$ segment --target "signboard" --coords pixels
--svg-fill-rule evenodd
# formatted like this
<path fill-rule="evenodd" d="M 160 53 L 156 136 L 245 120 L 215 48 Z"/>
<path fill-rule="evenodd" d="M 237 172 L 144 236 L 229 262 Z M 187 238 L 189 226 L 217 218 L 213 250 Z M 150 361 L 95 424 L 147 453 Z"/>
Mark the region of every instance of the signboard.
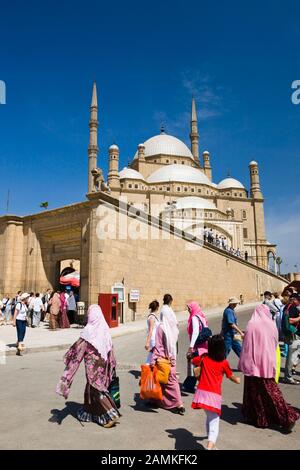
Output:
<path fill-rule="evenodd" d="M 118 294 L 118 302 L 120 303 L 124 303 L 125 301 L 125 288 L 123 284 L 121 283 L 115 283 L 112 287 L 111 289 L 111 293 L 116 294 Z"/>
<path fill-rule="evenodd" d="M 131 289 L 129 293 L 129 302 L 134 303 L 139 302 L 140 298 L 140 290 L 138 289 Z"/>

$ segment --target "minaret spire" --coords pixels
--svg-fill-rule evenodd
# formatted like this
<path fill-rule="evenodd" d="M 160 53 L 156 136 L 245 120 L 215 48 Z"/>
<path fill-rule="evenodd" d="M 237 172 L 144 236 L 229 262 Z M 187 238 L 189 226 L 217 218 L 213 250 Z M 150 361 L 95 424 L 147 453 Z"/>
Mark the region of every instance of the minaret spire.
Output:
<path fill-rule="evenodd" d="M 92 173 L 97 167 L 97 157 L 99 149 L 98 146 L 98 112 L 97 93 L 96 82 L 94 82 L 93 86 L 91 106 L 90 109 L 90 119 L 89 123 L 90 133 L 90 137 L 88 149 L 88 193 L 89 193 L 95 190 L 94 185 L 94 181 Z"/>
<path fill-rule="evenodd" d="M 191 144 L 191 151 L 195 160 L 196 164 L 200 166 L 199 151 L 199 146 L 198 144 L 199 140 L 198 125 L 197 116 L 196 105 L 194 97 L 192 99 L 191 121 L 191 130 L 190 134 Z"/>

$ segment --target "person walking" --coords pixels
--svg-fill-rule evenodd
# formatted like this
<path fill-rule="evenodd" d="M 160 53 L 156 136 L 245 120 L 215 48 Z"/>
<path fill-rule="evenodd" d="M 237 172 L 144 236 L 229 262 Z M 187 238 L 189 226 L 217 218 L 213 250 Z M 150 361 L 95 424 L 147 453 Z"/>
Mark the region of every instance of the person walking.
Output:
<path fill-rule="evenodd" d="M 121 416 L 115 404 L 108 391 L 116 372 L 116 360 L 114 354 L 110 330 L 106 322 L 101 309 L 98 305 L 91 305 L 88 310 L 88 321 L 86 326 L 83 330 L 78 341 L 73 344 L 64 357 L 64 361 L 66 368 L 56 388 L 57 393 L 67 399 L 69 394 L 73 379 L 83 359 L 85 363 L 86 381 L 87 379 L 84 395 L 84 406 L 78 410 L 77 417 L 79 421 L 96 423 L 105 428 L 110 428 L 116 424 L 120 416 Z"/>
<path fill-rule="evenodd" d="M 4 313 L 4 317 L 6 325 L 8 325 L 12 323 L 12 299 L 10 298 L 9 297 L 5 304 Z"/>
<path fill-rule="evenodd" d="M 67 309 L 67 315 L 70 325 L 75 323 L 75 318 L 77 310 L 76 302 L 75 297 L 73 291 L 70 291 L 69 296 L 67 299 L 67 305 L 66 303 Z"/>
<path fill-rule="evenodd" d="M 246 328 L 243 347 L 238 367 L 244 373 L 244 391 L 242 412 L 247 423 L 259 427 L 265 428 L 277 425 L 286 430 L 290 431 L 295 423 L 300 417 L 299 413 L 286 403 L 280 390 L 275 380 L 276 370 L 276 350 L 278 343 L 278 332 L 269 309 L 266 305 L 262 304 L 257 306 Z"/>
<path fill-rule="evenodd" d="M 222 393 L 221 388 L 224 375 L 234 383 L 239 384 L 241 379 L 233 375 L 232 371 L 225 355 L 226 351 L 224 339 L 221 335 L 215 335 L 208 339 L 208 354 L 195 357 L 192 361 L 195 366 L 201 368 L 200 376 L 196 392 L 191 406 L 194 409 L 204 409 L 206 416 L 206 429 L 208 437 L 207 449 L 212 450 L 216 449 L 216 443 L 219 432 L 219 424 L 221 412 Z"/>
<path fill-rule="evenodd" d="M 20 296 L 20 300 L 16 303 L 14 311 L 13 324 L 17 331 L 17 355 L 21 356 L 25 348 L 24 343 L 24 339 L 26 332 L 27 317 L 27 313 L 28 307 L 27 308 L 28 300 L 31 294 L 24 293 Z"/>
<path fill-rule="evenodd" d="M 172 297 L 169 293 L 164 296 L 164 304 L 161 310 L 160 317 L 160 323 L 157 328 L 155 340 L 155 344 L 152 355 L 151 366 L 155 365 L 157 360 L 162 359 L 166 359 L 170 361 L 171 368 L 167 384 L 160 385 L 162 386 L 163 399 L 160 403 L 161 407 L 179 414 L 183 415 L 185 412 L 181 396 L 179 384 L 176 372 L 177 343 L 179 333 L 178 324 L 174 313 L 171 307 Z"/>
<path fill-rule="evenodd" d="M 44 310 L 44 306 L 42 300 L 40 296 L 40 293 L 36 293 L 34 298 L 33 305 L 32 328 L 39 327 L 41 319 L 41 314 Z"/>
<path fill-rule="evenodd" d="M 187 329 L 190 341 L 189 349 L 188 350 L 187 355 L 192 355 L 195 351 L 200 356 L 205 353 L 207 353 L 208 345 L 207 341 L 199 345 L 196 342 L 200 332 L 202 331 L 203 327 L 208 327 L 208 323 L 206 317 L 204 313 L 201 309 L 198 303 L 193 301 L 187 305 L 189 313 L 190 313 L 188 321 L 188 325 Z"/>
<path fill-rule="evenodd" d="M 149 313 L 147 319 L 147 336 L 146 341 L 145 348 L 148 353 L 148 355 L 146 360 L 146 364 L 150 364 L 151 362 L 152 357 L 153 349 L 155 345 L 156 331 L 160 321 L 159 318 L 158 314 L 159 308 L 159 303 L 156 299 L 149 304 Z"/>
<path fill-rule="evenodd" d="M 237 318 L 235 310 L 239 302 L 237 298 L 233 297 L 229 299 L 227 308 L 224 310 L 222 324 L 222 334 L 224 338 L 226 350 L 226 358 L 232 349 L 239 358 L 241 352 L 242 346 L 241 342 L 244 335 L 238 326 Z"/>

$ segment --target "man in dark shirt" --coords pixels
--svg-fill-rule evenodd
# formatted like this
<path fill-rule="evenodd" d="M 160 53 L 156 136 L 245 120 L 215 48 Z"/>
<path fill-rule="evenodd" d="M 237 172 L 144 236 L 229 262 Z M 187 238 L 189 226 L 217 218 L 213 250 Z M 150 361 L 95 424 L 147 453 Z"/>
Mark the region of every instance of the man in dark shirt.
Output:
<path fill-rule="evenodd" d="M 297 330 L 292 336 L 288 344 L 289 344 L 288 355 L 286 359 L 285 370 L 285 382 L 287 383 L 300 385 L 300 382 L 293 378 L 292 375 L 293 368 L 294 368 L 299 364 L 300 344 L 300 294 L 295 293 L 290 296 L 290 302 L 285 306 L 284 310 L 283 315 L 288 315 L 290 324 L 297 328 Z"/>

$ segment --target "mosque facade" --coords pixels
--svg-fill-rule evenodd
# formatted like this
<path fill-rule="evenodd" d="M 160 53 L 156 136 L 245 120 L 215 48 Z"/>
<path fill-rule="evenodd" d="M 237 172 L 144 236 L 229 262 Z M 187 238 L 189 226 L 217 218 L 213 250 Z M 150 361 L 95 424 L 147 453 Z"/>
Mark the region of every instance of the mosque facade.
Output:
<path fill-rule="evenodd" d="M 110 293 L 114 286 L 124 286 L 125 297 L 122 312 L 122 321 L 132 320 L 146 315 L 148 303 L 155 298 L 160 298 L 167 290 L 173 294 L 177 309 L 185 309 L 186 302 L 192 298 L 207 306 L 222 304 L 231 295 L 242 295 L 246 301 L 256 300 L 264 289 L 281 290 L 287 282 L 276 273 L 276 265 L 270 271 L 270 259 L 276 260 L 276 245 L 269 243 L 266 236 L 264 213 L 264 200 L 260 185 L 259 170 L 257 161 L 249 162 L 249 189 L 231 175 L 218 182 L 213 181 L 213 158 L 208 151 L 199 152 L 199 137 L 196 104 L 192 99 L 190 130 L 190 148 L 175 136 L 168 135 L 162 128 L 160 133 L 139 144 L 128 167 L 119 168 L 119 147 L 114 143 L 108 150 L 108 173 L 105 181 L 103 168 L 98 165 L 98 109 L 96 83 L 94 84 L 90 109 L 88 159 L 88 191 L 83 202 L 27 216 L 7 215 L 0 217 L 0 293 L 14 295 L 17 290 L 44 291 L 58 286 L 61 269 L 76 262 L 80 265 L 80 299 L 89 304 L 97 302 L 99 293 Z M 203 241 L 203 227 L 226 240 L 228 251 Z M 129 294 L 133 290 L 140 293 L 138 303 L 131 302 Z M 229 252 L 230 247 L 240 250 L 241 259 Z M 129 227 L 132 236 L 124 235 L 124 227 Z M 117 216 L 118 223 L 115 228 L 113 222 Z"/>

